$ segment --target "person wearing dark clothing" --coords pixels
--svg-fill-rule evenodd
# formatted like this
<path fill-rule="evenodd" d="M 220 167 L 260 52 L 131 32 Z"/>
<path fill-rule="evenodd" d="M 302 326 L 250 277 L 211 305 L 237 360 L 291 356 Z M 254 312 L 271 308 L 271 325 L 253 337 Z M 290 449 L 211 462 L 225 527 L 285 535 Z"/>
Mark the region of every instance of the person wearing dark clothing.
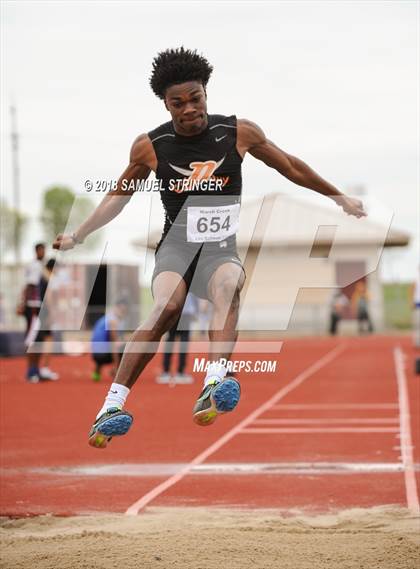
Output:
<path fill-rule="evenodd" d="M 343 316 L 344 309 L 348 304 L 348 300 L 346 296 L 340 290 L 334 294 L 331 305 L 330 320 L 330 324 L 329 331 L 331 335 L 336 335 L 338 329 L 338 325 Z"/>
<path fill-rule="evenodd" d="M 187 358 L 188 345 L 190 338 L 190 332 L 192 323 L 198 312 L 198 298 L 190 292 L 187 296 L 181 316 L 174 326 L 170 329 L 166 340 L 163 361 L 163 373 L 157 379 L 157 383 L 193 383 L 193 377 L 185 373 L 185 369 Z M 180 342 L 179 349 L 179 355 L 177 373 L 173 378 L 170 372 L 174 344 L 178 336 Z"/>

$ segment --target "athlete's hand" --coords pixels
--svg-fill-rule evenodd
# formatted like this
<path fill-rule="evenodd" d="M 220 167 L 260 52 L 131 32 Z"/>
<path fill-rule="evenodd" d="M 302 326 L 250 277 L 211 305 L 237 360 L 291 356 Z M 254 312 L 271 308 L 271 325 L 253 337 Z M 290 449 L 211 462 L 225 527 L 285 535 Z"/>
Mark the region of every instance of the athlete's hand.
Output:
<path fill-rule="evenodd" d="M 72 235 L 59 234 L 56 238 L 52 245 L 53 249 L 64 250 L 62 251 L 73 249 L 75 245 L 75 243 L 74 239 Z"/>
<path fill-rule="evenodd" d="M 349 215 L 352 215 L 358 218 L 366 217 L 367 215 L 364 209 L 363 202 L 357 198 L 353 198 L 343 195 L 334 197 L 334 201 Z"/>

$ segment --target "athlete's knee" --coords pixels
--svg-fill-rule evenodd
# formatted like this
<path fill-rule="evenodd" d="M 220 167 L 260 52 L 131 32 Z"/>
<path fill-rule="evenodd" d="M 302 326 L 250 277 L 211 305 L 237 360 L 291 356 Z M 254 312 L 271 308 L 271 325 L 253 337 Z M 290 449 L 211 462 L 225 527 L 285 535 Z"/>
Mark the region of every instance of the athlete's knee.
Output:
<path fill-rule="evenodd" d="M 177 318 L 181 311 L 182 306 L 177 302 L 171 299 L 162 298 L 155 301 L 153 312 L 159 320 L 167 321 L 171 321 Z"/>
<path fill-rule="evenodd" d="M 240 289 L 238 279 L 234 277 L 224 279 L 221 283 L 217 285 L 214 295 L 214 301 L 216 304 L 221 303 L 225 304 L 228 303 L 234 306 L 238 306 L 240 297 Z"/>

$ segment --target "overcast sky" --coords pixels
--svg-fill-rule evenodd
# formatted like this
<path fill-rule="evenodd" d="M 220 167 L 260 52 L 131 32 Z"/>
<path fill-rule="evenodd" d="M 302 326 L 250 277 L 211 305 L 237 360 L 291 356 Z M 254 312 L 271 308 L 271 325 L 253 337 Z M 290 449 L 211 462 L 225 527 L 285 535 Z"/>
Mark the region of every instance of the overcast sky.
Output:
<path fill-rule="evenodd" d="M 21 146 L 20 150 L 22 209 L 31 216 L 39 216 L 42 192 L 51 184 L 64 184 L 83 194 L 84 179 L 116 179 L 125 167 L 133 138 L 170 119 L 161 101 L 155 97 L 148 84 L 152 60 L 159 50 L 182 45 L 200 50 L 215 67 L 208 88 L 209 113 L 233 114 L 256 121 L 277 145 L 304 160 L 343 191 L 360 184 L 366 187 L 371 198 L 394 212 L 393 226 L 412 233 L 412 246 L 405 251 L 398 249 L 386 255 L 382 269 L 386 278 L 414 279 L 416 265 L 418 200 L 418 3 L 410 0 L 395 2 L 241 2 L 17 2 L 2 2 L 2 127 L 2 196 L 12 202 L 9 106 L 13 100 L 17 106 Z M 244 163 L 244 196 L 273 191 L 311 193 L 297 187 L 249 156 Z M 114 239 L 133 260 L 134 253 L 127 244 L 135 237 L 147 199 L 137 194 L 123 213 Z M 32 242 L 39 238 L 37 225 L 33 225 L 24 254 L 28 259 Z"/>

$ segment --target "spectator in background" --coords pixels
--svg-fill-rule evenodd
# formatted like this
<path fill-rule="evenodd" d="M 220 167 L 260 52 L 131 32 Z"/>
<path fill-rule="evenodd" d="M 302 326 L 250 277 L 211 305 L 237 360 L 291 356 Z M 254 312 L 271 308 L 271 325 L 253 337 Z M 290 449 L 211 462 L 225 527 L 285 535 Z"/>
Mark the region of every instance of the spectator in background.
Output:
<path fill-rule="evenodd" d="M 369 299 L 369 295 L 367 291 L 366 285 L 364 281 L 359 281 L 356 286 L 351 299 L 352 305 L 356 313 L 358 324 L 358 328 L 359 334 L 363 334 L 364 332 L 373 333 L 373 325 L 369 315 L 368 305 Z"/>
<path fill-rule="evenodd" d="M 207 335 L 210 322 L 212 314 L 212 307 L 211 303 L 207 300 L 203 299 L 199 299 L 198 310 L 198 328 L 200 336 L 202 337 L 204 336 L 207 340 Z"/>
<path fill-rule="evenodd" d="M 41 330 L 41 325 L 39 315 L 42 301 L 41 294 L 41 280 L 44 270 L 45 246 L 44 242 L 35 244 L 35 259 L 25 268 L 25 284 L 20 301 L 17 308 L 17 313 L 25 317 L 26 321 L 26 326 L 25 345 L 27 348 L 27 367 L 26 380 L 30 383 L 37 383 L 42 380 L 49 380 L 59 378 L 47 367 L 40 367 L 41 358 L 43 354 L 42 351 L 31 352 L 29 349 L 34 342 L 44 342 L 48 334 Z"/>
<path fill-rule="evenodd" d="M 338 324 L 342 318 L 345 310 L 349 303 L 348 299 L 344 293 L 340 290 L 335 292 L 332 299 L 331 303 L 330 318 L 330 327 L 329 331 L 331 335 L 336 335 L 338 328 Z"/>
<path fill-rule="evenodd" d="M 181 383 L 185 384 L 194 382 L 192 376 L 185 373 L 188 347 L 192 322 L 197 315 L 199 306 L 197 297 L 193 293 L 188 293 L 184 305 L 180 318 L 169 331 L 166 341 L 163 358 L 163 371 L 156 379 L 157 383 Z M 176 375 L 172 378 L 170 371 L 172 357 L 174 345 L 177 337 L 179 337 L 180 343 L 179 349 L 178 370 Z"/>
<path fill-rule="evenodd" d="M 55 259 L 49 259 L 44 268 L 43 269 L 39 285 L 39 293 L 42 307 L 39 314 L 39 330 L 35 339 L 36 342 L 44 342 L 44 346 L 51 345 L 52 335 L 52 331 L 53 305 L 50 298 L 50 294 L 48 294 L 48 288 L 51 283 L 53 274 L 54 267 L 57 266 Z M 60 376 L 49 368 L 50 352 L 50 348 L 46 347 L 43 351 L 43 367 L 40 368 L 40 380 L 58 380 Z"/>
<path fill-rule="evenodd" d="M 111 377 L 115 376 L 125 345 L 119 342 L 124 320 L 127 316 L 129 303 L 127 299 L 123 297 L 117 300 L 111 310 L 106 314 L 97 320 L 93 329 L 91 341 L 92 349 L 92 355 L 95 365 L 95 369 L 92 373 L 92 377 L 93 381 L 100 381 L 101 377 L 101 368 L 105 365 L 112 365 L 111 370 Z"/>

